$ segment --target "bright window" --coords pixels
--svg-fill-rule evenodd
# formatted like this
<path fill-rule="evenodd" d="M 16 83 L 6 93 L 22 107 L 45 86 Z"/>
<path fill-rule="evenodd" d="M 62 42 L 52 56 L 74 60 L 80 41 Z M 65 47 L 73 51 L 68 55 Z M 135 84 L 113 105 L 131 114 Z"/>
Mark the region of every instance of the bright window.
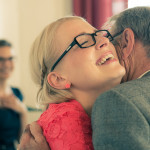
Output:
<path fill-rule="evenodd" d="M 138 6 L 150 6 L 150 0 L 128 0 L 128 8 L 130 8 Z"/>

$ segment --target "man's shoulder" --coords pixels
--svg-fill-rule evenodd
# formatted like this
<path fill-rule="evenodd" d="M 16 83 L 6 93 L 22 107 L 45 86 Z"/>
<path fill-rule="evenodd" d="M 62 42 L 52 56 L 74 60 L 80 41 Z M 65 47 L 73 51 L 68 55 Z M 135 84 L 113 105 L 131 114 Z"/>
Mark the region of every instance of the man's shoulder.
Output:
<path fill-rule="evenodd" d="M 150 98 L 150 76 L 145 76 L 145 77 L 138 79 L 126 82 L 127 83 L 123 83 L 117 86 L 102 94 L 97 98 L 96 102 L 100 101 L 101 100 L 112 99 L 112 101 L 115 97 L 117 100 L 117 98 L 121 99 L 119 98 L 124 98 L 128 100 L 128 99 L 132 100 L 136 99 L 140 96 L 145 95 Z"/>
<path fill-rule="evenodd" d="M 121 84 L 102 94 L 97 98 L 95 103 L 92 109 L 92 112 L 93 114 L 102 108 L 102 107 L 106 109 L 109 108 L 109 109 L 113 107 L 114 108 L 117 110 L 118 109 L 122 109 L 120 110 L 126 109 L 125 106 L 129 108 L 139 109 L 141 111 L 145 111 L 146 113 L 149 111 L 150 107 L 150 86 L 150 76 L 144 76 L 144 77 L 124 83 Z"/>
<path fill-rule="evenodd" d="M 146 76 L 143 76 L 142 78 L 118 85 L 118 86 L 100 95 L 97 99 L 92 109 L 92 114 L 91 118 L 92 122 L 92 128 L 93 134 L 92 139 L 93 137 L 94 148 L 97 149 L 105 147 L 105 149 L 114 149 L 111 146 L 118 147 L 121 149 L 126 149 L 126 144 L 131 147 L 135 145 L 138 147 L 140 147 L 139 143 L 134 144 L 136 140 L 137 141 L 142 138 L 142 141 L 147 141 L 144 143 L 148 143 L 149 136 L 150 108 L 150 77 Z M 118 143 L 119 139 L 121 141 Z M 116 142 L 118 145 L 116 146 Z M 110 145 L 109 147 L 108 142 Z M 136 149 L 138 148 L 133 147 Z"/>
<path fill-rule="evenodd" d="M 125 95 L 126 97 L 131 96 L 139 95 L 139 94 L 144 92 L 145 93 L 150 93 L 149 90 L 150 92 L 149 87 L 150 89 L 150 74 L 148 75 L 146 75 L 139 79 L 129 81 L 121 84 L 117 86 L 106 92 L 107 93 L 106 96 L 109 93 L 117 93 L 119 94 L 120 92 L 120 95 Z"/>

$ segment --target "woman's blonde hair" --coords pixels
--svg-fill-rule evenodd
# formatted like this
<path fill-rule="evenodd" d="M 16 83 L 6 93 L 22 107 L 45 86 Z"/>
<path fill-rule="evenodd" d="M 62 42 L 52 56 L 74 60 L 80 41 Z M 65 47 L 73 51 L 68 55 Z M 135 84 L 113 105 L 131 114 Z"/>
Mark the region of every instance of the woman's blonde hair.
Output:
<path fill-rule="evenodd" d="M 68 16 L 70 17 L 66 17 L 59 19 L 52 23 L 48 25 L 36 39 L 33 44 L 31 49 L 30 56 L 30 64 L 31 74 L 34 81 L 39 87 L 39 90 L 37 96 L 37 102 L 40 104 L 44 104 L 46 105 L 50 103 L 59 103 L 73 98 L 73 97 L 72 93 L 68 90 L 67 89 L 63 90 L 59 90 L 52 87 L 48 84 L 47 80 L 47 76 L 51 69 L 51 68 L 60 55 L 63 53 L 61 49 L 57 44 L 56 33 L 59 26 L 63 23 L 69 20 L 76 19 L 82 19 L 83 21 L 83 18 L 75 16 Z"/>

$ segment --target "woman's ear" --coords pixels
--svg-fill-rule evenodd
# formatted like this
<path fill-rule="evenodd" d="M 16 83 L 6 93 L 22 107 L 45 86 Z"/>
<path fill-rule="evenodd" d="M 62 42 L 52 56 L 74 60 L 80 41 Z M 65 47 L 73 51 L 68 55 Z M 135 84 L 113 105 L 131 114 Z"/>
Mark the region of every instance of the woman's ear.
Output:
<path fill-rule="evenodd" d="M 123 56 L 122 58 L 125 60 L 129 57 L 133 50 L 135 42 L 135 41 L 134 37 L 135 39 L 133 31 L 129 28 L 126 28 L 123 33 L 122 36 L 122 44 L 123 50 L 122 48 Z"/>
<path fill-rule="evenodd" d="M 66 89 L 66 84 L 70 84 L 67 79 L 64 78 L 66 77 L 61 76 L 59 73 L 55 72 L 50 72 L 47 77 L 47 80 L 48 82 L 53 88 L 58 89 Z"/>

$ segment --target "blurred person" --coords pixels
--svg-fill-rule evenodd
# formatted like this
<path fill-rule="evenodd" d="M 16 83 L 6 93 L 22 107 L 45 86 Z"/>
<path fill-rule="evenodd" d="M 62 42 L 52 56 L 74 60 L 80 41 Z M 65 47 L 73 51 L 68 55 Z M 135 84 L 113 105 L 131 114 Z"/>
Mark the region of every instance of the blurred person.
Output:
<path fill-rule="evenodd" d="M 11 43 L 5 40 L 0 40 L 0 150 L 15 150 L 15 145 L 16 141 L 19 141 L 20 137 L 20 136 L 22 133 L 26 124 L 27 118 L 27 111 L 25 106 L 22 102 L 23 100 L 23 96 L 20 90 L 17 88 L 10 86 L 7 82 L 12 73 L 14 69 L 14 51 L 13 51 Z"/>
<path fill-rule="evenodd" d="M 42 127 L 44 136 L 45 136 L 48 143 L 52 150 L 93 150 L 92 139 L 91 121 L 90 120 L 92 106 L 99 94 L 119 84 L 126 70 L 119 63 L 115 49 L 113 45 L 110 41 L 112 38 L 111 34 L 106 30 L 97 30 L 82 18 L 80 17 L 71 16 L 59 19 L 47 26 L 39 36 L 38 36 L 33 44 L 30 55 L 30 63 L 32 76 L 36 84 L 40 87 L 38 95 L 38 103 L 47 106 L 46 112 L 45 110 L 38 120 L 38 124 Z M 29 148 L 27 144 L 25 148 Z"/>

